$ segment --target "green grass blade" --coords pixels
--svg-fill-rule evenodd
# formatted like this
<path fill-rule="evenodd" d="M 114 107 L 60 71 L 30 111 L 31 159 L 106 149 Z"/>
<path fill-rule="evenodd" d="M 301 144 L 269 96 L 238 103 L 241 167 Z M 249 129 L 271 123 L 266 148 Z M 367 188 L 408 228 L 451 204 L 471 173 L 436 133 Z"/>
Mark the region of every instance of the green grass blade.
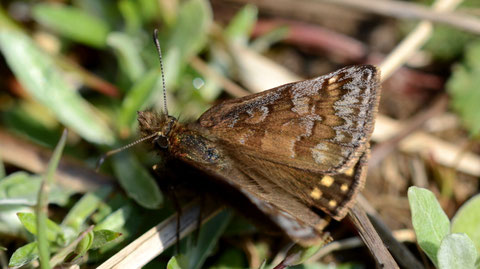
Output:
<path fill-rule="evenodd" d="M 105 47 L 106 43 L 106 39 L 109 32 L 109 26 L 102 20 L 97 17 L 93 16 L 81 9 L 71 6 L 56 4 L 38 4 L 33 7 L 32 14 L 35 20 L 65 37 L 83 44 L 99 48 Z"/>
<path fill-rule="evenodd" d="M 141 57 L 141 52 L 140 50 L 142 46 L 138 44 L 137 40 L 126 34 L 119 32 L 113 32 L 108 35 L 107 42 L 109 46 L 113 48 L 117 56 L 118 61 L 120 66 L 122 70 L 128 77 L 131 81 L 135 81 L 141 77 L 145 72 L 146 68 L 144 63 Z"/>
<path fill-rule="evenodd" d="M 54 181 L 54 175 L 61 157 L 64 147 L 66 143 L 67 135 L 67 131 L 65 130 L 59 142 L 54 151 L 50 161 L 48 165 L 47 169 L 42 185 L 39 192 L 37 205 L 36 209 L 37 219 L 37 238 L 40 263 L 42 269 L 49 269 L 50 267 L 49 263 L 50 257 L 49 245 L 47 235 L 48 228 L 47 223 L 48 192 L 50 188 L 50 186 Z"/>

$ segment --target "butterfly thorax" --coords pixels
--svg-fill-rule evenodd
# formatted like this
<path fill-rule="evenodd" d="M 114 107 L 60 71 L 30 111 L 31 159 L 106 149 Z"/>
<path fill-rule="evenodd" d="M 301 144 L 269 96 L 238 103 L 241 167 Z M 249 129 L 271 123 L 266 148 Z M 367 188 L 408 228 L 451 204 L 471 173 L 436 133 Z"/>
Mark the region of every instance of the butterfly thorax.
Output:
<path fill-rule="evenodd" d="M 158 134 L 152 140 L 153 147 L 164 155 L 173 158 L 187 159 L 196 162 L 207 164 L 214 164 L 218 163 L 221 155 L 216 143 L 206 136 L 206 130 L 196 130 L 201 127 L 194 124 L 186 125 L 179 123 L 177 119 L 173 117 L 149 111 L 138 112 L 139 127 L 142 137 L 146 137 L 154 134 Z"/>

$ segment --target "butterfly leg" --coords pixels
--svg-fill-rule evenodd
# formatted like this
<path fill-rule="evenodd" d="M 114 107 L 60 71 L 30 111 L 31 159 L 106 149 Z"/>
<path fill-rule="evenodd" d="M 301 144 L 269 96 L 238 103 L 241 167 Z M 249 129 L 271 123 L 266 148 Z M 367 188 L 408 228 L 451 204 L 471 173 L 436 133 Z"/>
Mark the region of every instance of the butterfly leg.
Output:
<path fill-rule="evenodd" d="M 194 236 L 194 245 L 198 245 L 197 244 L 199 240 L 201 226 L 202 220 L 202 215 L 205 208 L 205 199 L 206 199 L 205 195 L 203 195 L 200 197 L 199 206 L 199 211 L 197 219 L 196 228 Z"/>
<path fill-rule="evenodd" d="M 181 227 L 180 222 L 182 213 L 182 209 L 176 195 L 174 186 L 170 186 L 168 189 L 168 194 L 169 198 L 172 202 L 176 212 L 177 212 L 176 232 L 176 254 L 180 254 L 180 231 Z"/>
<path fill-rule="evenodd" d="M 180 233 L 181 225 L 180 221 L 182 214 L 182 209 L 176 194 L 175 185 L 170 183 L 170 181 L 166 179 L 164 180 L 158 182 L 158 183 L 160 187 L 165 194 L 172 203 L 174 208 L 177 213 L 176 232 L 176 254 L 180 254 Z M 154 165 L 153 167 L 153 171 L 160 177 L 165 177 L 165 174 L 161 167 L 163 166 Z"/>

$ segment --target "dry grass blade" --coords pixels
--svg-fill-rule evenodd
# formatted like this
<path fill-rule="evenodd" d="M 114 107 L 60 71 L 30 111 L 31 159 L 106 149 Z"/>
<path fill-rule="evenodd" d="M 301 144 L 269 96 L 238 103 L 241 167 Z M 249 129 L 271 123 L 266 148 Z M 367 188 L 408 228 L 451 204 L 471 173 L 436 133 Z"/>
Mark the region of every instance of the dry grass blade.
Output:
<path fill-rule="evenodd" d="M 102 269 L 113 268 L 139 268 L 143 266 L 160 254 L 166 249 L 176 243 L 177 219 L 178 212 L 148 231 L 103 263 L 98 268 Z M 183 208 L 180 217 L 180 237 L 182 238 L 192 231 L 197 227 L 198 214 L 200 213 L 200 208 L 198 200 Z M 203 205 L 202 209 L 202 224 L 214 216 L 219 213 L 221 208 L 207 199 Z"/>
<path fill-rule="evenodd" d="M 369 220 L 364 210 L 357 204 L 355 204 L 349 213 L 349 217 L 355 225 L 358 230 L 359 235 L 367 246 L 377 263 L 378 268 L 399 268 L 395 261 L 384 245 L 378 234 Z"/>
<path fill-rule="evenodd" d="M 478 34 L 480 34 L 480 20 L 473 16 L 454 12 L 444 12 L 440 10 L 430 9 L 424 6 L 409 2 L 399 1 L 369 0 L 357 1 L 359 0 L 315 0 L 318 1 L 353 8 L 382 15 L 400 18 L 428 20 L 435 23 L 445 24 L 463 30 Z"/>
<path fill-rule="evenodd" d="M 411 31 L 407 37 L 387 56 L 380 66 L 381 74 L 381 80 L 384 81 L 391 76 L 393 72 L 394 72 L 408 60 L 412 57 L 412 55 L 424 45 L 431 36 L 433 29 L 433 23 L 424 20 L 419 23 L 415 29 Z M 463 0 L 438 0 L 433 4 L 432 9 L 441 12 L 447 12 L 455 9 Z"/>
<path fill-rule="evenodd" d="M 50 151 L 18 138 L 5 131 L 0 129 L 0 149 L 4 162 L 34 173 L 42 173 L 45 169 L 52 153 Z M 114 179 L 110 177 L 96 173 L 91 169 L 89 169 L 79 163 L 67 158 L 63 157 L 60 162 L 56 172 L 56 182 L 61 185 L 78 192 L 86 192 L 107 185 L 113 185 Z"/>

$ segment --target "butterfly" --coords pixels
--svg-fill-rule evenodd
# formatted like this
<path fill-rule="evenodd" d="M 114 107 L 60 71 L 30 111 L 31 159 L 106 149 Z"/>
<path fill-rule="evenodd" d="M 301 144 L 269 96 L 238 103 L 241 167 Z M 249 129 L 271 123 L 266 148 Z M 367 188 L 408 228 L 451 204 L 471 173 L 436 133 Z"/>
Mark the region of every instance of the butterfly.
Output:
<path fill-rule="evenodd" d="M 363 187 L 366 176 L 366 167 L 369 150 L 369 140 L 372 133 L 380 95 L 379 70 L 373 65 L 355 65 L 315 78 L 283 85 L 263 92 L 225 101 L 210 108 L 194 122 L 182 123 L 165 112 L 142 111 L 138 113 L 139 129 L 143 140 L 150 139 L 156 151 L 161 154 L 164 167 L 173 172 L 169 174 L 157 169 L 160 176 L 173 176 L 186 170 L 193 171 L 186 176 L 191 187 L 211 190 L 214 195 L 226 200 L 245 213 L 257 216 L 257 222 L 267 222 L 277 228 L 295 242 L 303 246 L 329 242 L 332 238 L 324 230 L 332 218 L 338 221 L 344 218 L 355 201 L 355 197 Z"/>

